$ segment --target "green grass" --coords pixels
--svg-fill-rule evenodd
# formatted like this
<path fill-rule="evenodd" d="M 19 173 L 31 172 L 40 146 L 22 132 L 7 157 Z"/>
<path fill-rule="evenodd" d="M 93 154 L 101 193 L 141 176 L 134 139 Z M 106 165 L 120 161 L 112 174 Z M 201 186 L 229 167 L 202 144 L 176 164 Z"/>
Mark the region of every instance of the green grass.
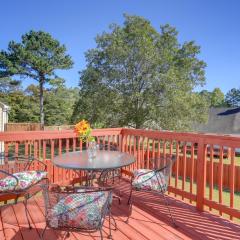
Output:
<path fill-rule="evenodd" d="M 222 196 L 222 203 L 223 205 L 230 206 L 230 194 L 229 189 L 223 189 Z M 240 210 L 240 204 L 239 206 L 240 200 L 240 192 L 235 192 L 234 197 L 234 208 Z M 212 200 L 218 202 L 219 202 L 219 190 L 217 186 L 214 186 L 213 191 L 213 195 Z M 187 192 L 190 192 L 190 183 L 189 179 L 186 179 L 185 184 L 185 189 L 183 189 Z M 210 189 L 208 185 L 207 184 L 205 191 L 205 198 L 208 199 L 209 199 Z M 177 188 L 182 189 L 182 180 L 179 176 Z M 194 182 L 192 187 L 193 189 L 193 194 L 196 194 L 197 186 Z M 175 179 L 173 176 L 171 179 L 171 185 L 174 186 L 175 186 Z M 212 209 L 211 212 L 217 215 L 219 215 L 219 211 L 214 209 Z M 223 214 L 223 217 L 229 219 L 229 215 L 225 214 Z M 235 219 L 233 220 L 239 223 L 240 223 L 240 219 L 233 218 Z M 209 207 L 205 207 L 205 210 L 209 211 Z M 194 205 L 197 203 L 193 202 L 191 203 Z"/>

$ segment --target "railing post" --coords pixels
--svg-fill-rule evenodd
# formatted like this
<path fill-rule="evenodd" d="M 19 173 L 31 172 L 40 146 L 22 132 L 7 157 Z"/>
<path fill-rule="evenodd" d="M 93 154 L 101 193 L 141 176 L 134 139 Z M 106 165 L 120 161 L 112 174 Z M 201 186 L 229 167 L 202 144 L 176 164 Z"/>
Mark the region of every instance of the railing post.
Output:
<path fill-rule="evenodd" d="M 204 141 L 201 137 L 198 143 L 197 165 L 197 199 L 196 206 L 199 211 L 204 211 L 204 198 L 205 194 L 206 178 L 206 144 L 204 144 Z"/>

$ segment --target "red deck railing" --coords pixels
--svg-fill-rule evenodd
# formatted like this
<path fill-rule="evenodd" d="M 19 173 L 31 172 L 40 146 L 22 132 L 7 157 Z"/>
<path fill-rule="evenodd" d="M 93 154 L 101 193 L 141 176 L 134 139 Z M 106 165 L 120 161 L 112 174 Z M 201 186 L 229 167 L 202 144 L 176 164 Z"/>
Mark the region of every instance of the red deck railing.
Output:
<path fill-rule="evenodd" d="M 213 135 L 207 134 L 185 133 L 127 129 L 115 128 L 117 129 L 98 129 L 93 131 L 93 135 L 96 136 L 98 142 L 103 142 L 106 144 L 115 143 L 124 151 L 128 152 L 136 157 L 136 163 L 124 169 L 126 174 L 130 171 L 137 168 L 152 168 L 153 164 L 150 159 L 155 156 L 165 156 L 169 154 L 175 154 L 177 159 L 172 171 L 172 176 L 170 180 L 169 192 L 195 205 L 199 211 L 208 210 L 218 211 L 220 215 L 226 215 L 235 220 L 240 218 L 240 158 L 237 152 L 240 148 L 240 137 Z M 72 131 L 45 131 L 23 132 L 10 132 L 0 133 L 0 141 L 4 142 L 5 152 L 13 152 L 26 155 L 33 155 L 45 161 L 48 167 L 48 171 L 51 182 L 56 182 L 66 184 L 70 182 L 73 178 L 77 177 L 73 171 L 61 169 L 53 166 L 50 160 L 56 155 L 82 148 L 83 144 Z M 6 162 L 0 167 L 4 169 L 9 167 L 8 163 Z"/>

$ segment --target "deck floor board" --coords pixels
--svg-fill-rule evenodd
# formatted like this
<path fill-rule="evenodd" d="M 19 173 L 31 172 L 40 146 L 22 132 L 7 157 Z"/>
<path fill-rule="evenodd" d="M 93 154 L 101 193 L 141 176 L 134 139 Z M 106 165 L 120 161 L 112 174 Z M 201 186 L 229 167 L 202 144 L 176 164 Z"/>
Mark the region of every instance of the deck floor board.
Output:
<path fill-rule="evenodd" d="M 117 223 L 118 230 L 112 232 L 113 239 L 118 240 L 187 240 L 191 239 L 202 240 L 206 239 L 235 240 L 240 240 L 240 225 L 235 224 L 227 220 L 207 212 L 200 213 L 192 206 L 182 201 L 169 196 L 168 199 L 171 206 L 174 218 L 179 228 L 174 228 L 171 224 L 168 212 L 163 200 L 158 194 L 134 192 L 133 199 L 133 211 L 128 223 L 128 225 L 125 221 L 129 213 L 129 209 L 127 202 L 129 187 L 127 182 L 122 181 L 118 188 L 121 190 L 122 200 L 120 206 L 117 201 L 113 201 L 112 213 Z M 39 240 L 42 232 L 45 226 L 44 211 L 44 202 L 42 196 L 40 195 L 29 200 L 28 208 L 32 224 L 34 228 L 29 231 L 23 204 L 19 203 L 14 206 L 3 207 L 1 210 L 0 221 L 0 240 Z M 100 240 L 100 236 L 99 232 L 91 233 L 82 233 L 72 232 L 68 240 Z M 45 235 L 45 240 L 54 240 L 63 239 L 64 231 L 55 231 L 51 229 L 47 229 Z M 104 239 L 107 239 L 109 231 L 107 221 L 104 222 L 103 233 Z"/>

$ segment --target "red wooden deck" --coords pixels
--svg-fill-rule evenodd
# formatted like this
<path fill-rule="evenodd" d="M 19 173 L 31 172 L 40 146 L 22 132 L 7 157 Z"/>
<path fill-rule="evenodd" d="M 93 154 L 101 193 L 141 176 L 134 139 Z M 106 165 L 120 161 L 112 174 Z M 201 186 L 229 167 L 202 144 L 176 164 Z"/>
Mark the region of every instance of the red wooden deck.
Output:
<path fill-rule="evenodd" d="M 178 226 L 176 229 L 172 227 L 168 217 L 168 212 L 163 200 L 158 196 L 151 193 L 143 193 L 138 192 L 134 194 L 133 202 L 134 200 L 133 213 L 127 225 L 124 221 L 128 214 L 127 198 L 128 194 L 128 183 L 122 180 L 120 187 L 122 194 L 122 204 L 118 206 L 118 202 L 113 201 L 113 207 L 112 211 L 117 223 L 118 230 L 113 231 L 113 239 L 118 240 L 122 240 L 133 239 L 137 240 L 184 239 L 197 239 L 201 240 L 206 239 L 240 239 L 240 226 L 222 218 L 206 212 L 198 212 L 195 207 L 174 198 L 168 197 L 170 205 L 172 206 L 174 217 Z M 41 196 L 36 196 L 29 201 L 29 210 L 33 227 L 32 231 L 28 229 L 23 204 L 20 203 L 12 207 L 6 207 L 2 208 L 0 222 L 0 239 L 15 240 L 36 240 L 40 239 L 39 235 L 45 226 L 43 211 L 44 202 Z M 87 240 L 100 239 L 98 232 L 92 234 L 80 233 L 72 233 L 68 239 L 78 240 L 79 239 Z M 48 229 L 45 235 L 45 239 L 49 240 L 62 239 L 64 233 L 55 231 Z M 107 240 L 107 222 L 104 231 L 104 235 Z"/>

